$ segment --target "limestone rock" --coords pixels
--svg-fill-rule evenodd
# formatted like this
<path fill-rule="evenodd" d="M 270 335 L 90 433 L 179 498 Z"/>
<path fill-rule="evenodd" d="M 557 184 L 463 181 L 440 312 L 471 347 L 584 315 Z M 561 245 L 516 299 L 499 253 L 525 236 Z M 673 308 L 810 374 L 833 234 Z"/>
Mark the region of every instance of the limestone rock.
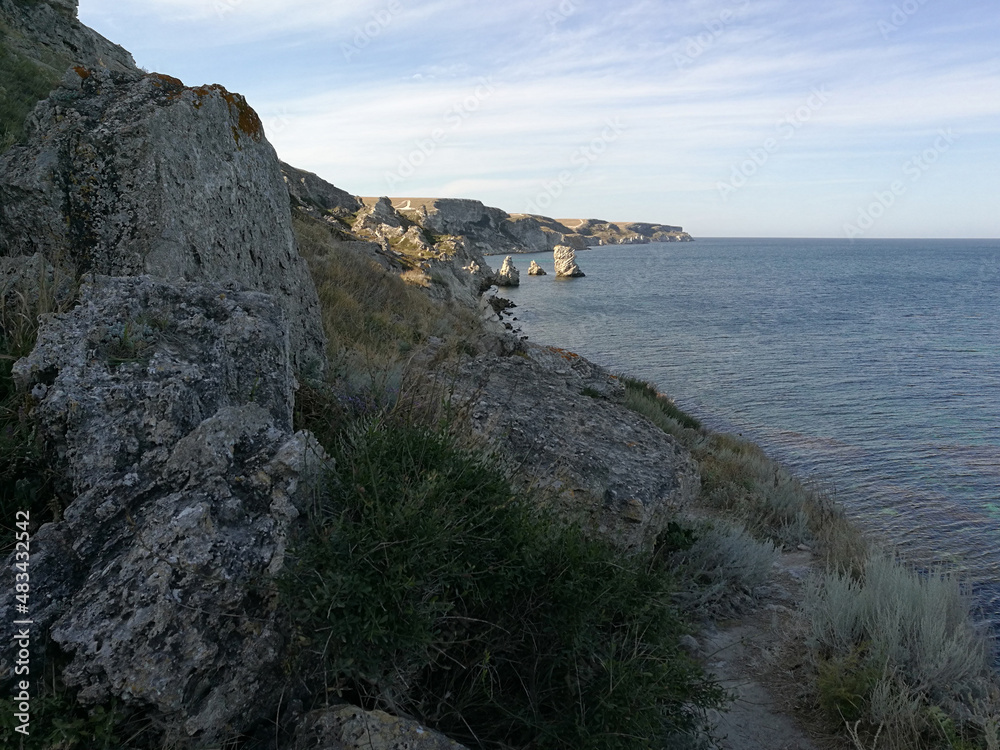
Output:
<path fill-rule="evenodd" d="M 309 206 L 313 206 L 322 210 L 331 212 L 338 216 L 348 216 L 362 210 L 363 204 L 356 197 L 324 180 L 315 174 L 281 162 L 280 166 L 284 180 L 290 196 L 300 203 Z"/>
<path fill-rule="evenodd" d="M 29 255 L 39 252 L 54 264 L 69 264 L 77 272 L 124 276 L 147 274 L 174 280 L 232 282 L 274 295 L 286 313 L 292 340 L 291 353 L 298 369 L 321 369 L 325 350 L 316 293 L 292 234 L 288 195 L 273 148 L 266 142 L 260 120 L 242 97 L 215 85 L 189 89 L 168 76 L 80 69 L 68 71 L 62 86 L 33 111 L 27 145 L 14 147 L 0 157 L 0 255 Z"/>
<path fill-rule="evenodd" d="M 340 706 L 308 714 L 299 725 L 291 750 L 464 750 L 464 746 L 438 733 L 425 728 L 416 722 L 391 716 L 381 711 L 366 711 L 354 706 Z"/>
<path fill-rule="evenodd" d="M 511 287 L 519 285 L 519 272 L 513 264 L 512 257 L 507 255 L 500 269 L 495 278 L 495 284 L 500 287 Z"/>
<path fill-rule="evenodd" d="M 534 260 L 532 260 L 528 270 L 528 274 L 534 276 L 547 275 L 547 272 Z"/>
<path fill-rule="evenodd" d="M 33 540 L 32 574 L 45 583 L 33 601 L 33 627 L 73 657 L 61 675 L 85 703 L 115 699 L 157 707 L 169 735 L 216 743 L 229 727 L 237 731 L 275 709 L 284 638 L 259 584 L 282 569 L 290 528 L 305 506 L 326 459 L 312 435 L 291 432 L 293 379 L 287 325 L 280 306 L 271 296 L 207 283 L 168 283 L 145 276 L 126 278 L 98 277 L 82 288 L 80 304 L 70 312 L 44 318 L 35 350 L 13 368 L 18 387 L 42 394 L 35 408 L 38 423 L 68 484 L 61 491 L 68 500 L 62 521 L 43 526 Z M 13 585 L 0 589 L 0 606 L 11 611 Z M 10 669 L 10 653 L 0 653 L 0 673 Z M 0 625 L 0 636 L 8 636 L 9 620 Z"/>
<path fill-rule="evenodd" d="M 558 277 L 583 277 L 585 275 L 576 263 L 575 256 L 575 250 L 571 247 L 564 245 L 559 245 L 554 250 L 555 275 Z"/>
<path fill-rule="evenodd" d="M 547 497 L 566 514 L 628 549 L 647 548 L 676 512 L 691 504 L 701 486 L 697 466 L 689 452 L 654 424 L 623 406 L 624 386 L 608 372 L 572 352 L 521 343 L 520 356 L 483 356 L 462 362 L 456 373 L 446 375 L 453 402 L 469 415 L 472 428 L 491 441 L 512 466 L 518 466 L 517 476 Z"/>
<path fill-rule="evenodd" d="M 0 0 L 0 19 L 13 33 L 5 36 L 4 42 L 19 52 L 46 65 L 57 67 L 57 76 L 73 63 L 92 68 L 103 67 L 119 72 L 138 71 L 131 54 L 76 20 L 78 0 L 50 0 L 46 2 L 27 2 L 15 0 Z"/>
<path fill-rule="evenodd" d="M 520 242 L 524 247 L 523 252 L 543 252 L 551 250 L 555 245 L 563 241 L 563 236 L 560 231 L 554 231 L 550 226 L 543 224 L 543 221 L 553 221 L 547 218 L 527 215 L 511 216 L 505 226 L 505 230 Z"/>
<path fill-rule="evenodd" d="M 392 233 L 401 236 L 412 223 L 396 211 L 388 197 L 381 197 L 372 204 L 363 207 L 356 218 L 352 228 L 356 232 L 362 233 L 371 232 L 381 236 L 387 234 L 387 229 L 398 230 Z"/>

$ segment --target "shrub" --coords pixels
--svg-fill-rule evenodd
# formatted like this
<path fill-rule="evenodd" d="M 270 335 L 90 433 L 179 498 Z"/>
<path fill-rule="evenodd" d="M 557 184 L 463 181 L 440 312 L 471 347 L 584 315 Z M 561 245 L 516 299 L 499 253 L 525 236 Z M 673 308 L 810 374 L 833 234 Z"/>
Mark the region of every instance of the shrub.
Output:
<path fill-rule="evenodd" d="M 677 646 L 684 629 L 670 603 L 669 577 L 660 569 L 637 559 L 623 559 L 620 552 L 542 514 L 532 502 L 514 494 L 503 475 L 480 457 L 460 450 L 442 433 L 373 418 L 358 420 L 332 449 L 339 469 L 308 536 L 301 541 L 280 587 L 301 650 L 296 668 L 312 686 L 322 685 L 367 704 L 406 713 L 474 746 L 529 746 L 537 748 L 626 748 L 661 745 L 669 732 L 694 732 L 705 708 L 719 705 L 723 694 Z"/>
<path fill-rule="evenodd" d="M 873 732 L 880 730 L 883 743 L 900 748 L 932 747 L 941 741 L 977 733 L 988 721 L 990 709 L 977 718 L 970 708 L 987 705 L 993 700 L 992 653 L 982 632 L 973 627 L 968 601 L 953 573 L 934 571 L 921 574 L 892 558 L 875 554 L 866 560 L 861 577 L 835 571 L 818 577 L 807 592 L 805 608 L 811 622 L 810 653 L 818 671 L 821 704 L 845 719 L 860 719 Z M 848 703 L 852 707 L 851 716 L 844 710 Z"/>
<path fill-rule="evenodd" d="M 723 522 L 701 524 L 692 530 L 693 544 L 670 554 L 667 560 L 677 574 L 679 591 L 674 595 L 685 611 L 703 618 L 735 615 L 756 599 L 759 589 L 767 583 L 779 553 L 772 543 L 756 541 L 740 526 Z"/>

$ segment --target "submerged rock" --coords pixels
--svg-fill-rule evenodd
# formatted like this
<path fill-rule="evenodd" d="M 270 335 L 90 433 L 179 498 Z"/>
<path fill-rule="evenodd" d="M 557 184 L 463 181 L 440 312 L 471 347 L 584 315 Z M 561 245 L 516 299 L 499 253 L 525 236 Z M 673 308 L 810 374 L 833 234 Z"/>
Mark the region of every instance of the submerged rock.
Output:
<path fill-rule="evenodd" d="M 283 568 L 288 537 L 327 459 L 310 433 L 292 433 L 292 376 L 287 325 L 280 306 L 268 295 L 206 283 L 170 284 L 146 276 L 131 278 L 98 277 L 82 289 L 80 304 L 70 312 L 45 318 L 34 351 L 13 368 L 19 388 L 39 395 L 35 416 L 66 484 L 64 519 L 43 526 L 33 538 L 32 573 L 45 583 L 33 601 L 34 629 L 49 636 L 71 659 L 61 676 L 85 704 L 115 700 L 156 707 L 167 735 L 213 743 L 273 712 L 279 697 L 284 639 L 262 583 Z M 0 606 L 11 612 L 13 586 L 4 586 Z M 0 653 L 0 671 L 10 669 L 10 653 Z"/>
<path fill-rule="evenodd" d="M 553 254 L 555 265 L 555 276 L 565 278 L 586 276 L 577 264 L 575 258 L 575 250 L 571 247 L 564 245 L 559 245 L 554 249 Z"/>
<path fill-rule="evenodd" d="M 528 270 L 528 274 L 534 276 L 547 275 L 547 272 L 536 261 L 532 260 Z"/>
<path fill-rule="evenodd" d="M 513 264 L 512 257 L 507 255 L 499 271 L 494 278 L 495 284 L 500 287 L 511 287 L 519 285 L 519 272 Z"/>

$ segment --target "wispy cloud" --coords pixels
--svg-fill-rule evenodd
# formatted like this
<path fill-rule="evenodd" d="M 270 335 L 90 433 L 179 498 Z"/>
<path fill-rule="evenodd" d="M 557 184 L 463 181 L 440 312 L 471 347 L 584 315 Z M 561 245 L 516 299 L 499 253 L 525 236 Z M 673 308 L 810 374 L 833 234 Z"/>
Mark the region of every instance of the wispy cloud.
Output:
<path fill-rule="evenodd" d="M 351 4 L 300 0 L 279 4 L 257 0 L 155 0 L 140 3 L 82 0 L 81 18 L 134 52 L 139 62 L 199 83 L 211 79 L 243 92 L 273 126 L 269 135 L 282 157 L 359 194 L 387 192 L 387 174 L 407 172 L 396 187 L 412 195 L 468 195 L 515 211 L 554 178 L 610 116 L 628 124 L 627 131 L 561 192 L 553 213 L 639 218 L 683 224 L 700 234 L 840 234 L 841 216 L 870 198 L 872 187 L 892 180 L 900 158 L 941 127 L 964 133 L 942 165 L 893 206 L 893 216 L 870 230 L 932 232 L 925 201 L 964 195 L 962 214 L 947 218 L 955 234 L 1000 235 L 1000 220 L 989 206 L 1000 172 L 1000 66 L 993 41 L 1000 36 L 1000 18 L 986 1 L 926 2 L 887 36 L 879 22 L 892 18 L 894 3 L 856 0 L 812 6 L 785 0 L 630 0 L 611 7 L 596 0 L 511 0 L 502 4 L 475 4 L 462 0 L 365 0 Z M 761 147 L 818 87 L 829 99 L 760 166 L 752 180 L 726 203 L 719 202 L 717 185 L 747 153 Z M 494 88 L 488 97 L 475 97 L 484 79 Z"/>

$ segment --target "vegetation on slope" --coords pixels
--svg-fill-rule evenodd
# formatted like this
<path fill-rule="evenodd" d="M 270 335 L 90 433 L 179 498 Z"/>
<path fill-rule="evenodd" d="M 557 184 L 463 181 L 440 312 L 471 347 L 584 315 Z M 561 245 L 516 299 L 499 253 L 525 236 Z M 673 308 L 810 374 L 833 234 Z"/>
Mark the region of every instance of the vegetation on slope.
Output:
<path fill-rule="evenodd" d="M 920 571 L 874 549 L 825 494 L 800 482 L 751 442 L 704 430 L 649 384 L 626 377 L 626 404 L 690 447 L 702 472 L 702 504 L 717 509 L 760 540 L 788 548 L 805 543 L 818 552 L 824 564 L 811 583 L 802 609 L 810 630 L 804 644 L 813 672 L 815 699 L 834 725 L 840 725 L 858 750 L 929 748 L 1000 748 L 1000 688 L 995 677 L 992 645 L 975 623 L 968 596 L 957 577 L 945 571 Z M 727 560 L 756 559 L 749 546 L 736 545 Z"/>
<path fill-rule="evenodd" d="M 296 550 L 297 562 L 282 583 L 283 608 L 292 613 L 296 638 L 303 645 L 294 673 L 311 685 L 310 694 L 322 694 L 321 687 L 378 707 L 410 715 L 474 747 L 592 748 L 598 750 L 667 746 L 669 736 L 702 730 L 704 708 L 719 706 L 723 693 L 678 646 L 684 628 L 671 601 L 672 581 L 668 568 L 640 558 L 623 559 L 619 550 L 545 514 L 530 497 L 515 494 L 505 477 L 481 455 L 458 449 L 448 433 L 384 416 L 354 420 L 333 446 L 338 468 L 309 534 Z"/>
<path fill-rule="evenodd" d="M 61 71 L 69 66 L 70 61 L 52 61 L 54 66 L 29 57 L 21 52 L 11 43 L 13 32 L 0 22 L 0 69 L 4 72 L 0 80 L 0 154 L 23 137 L 25 119 L 37 103 L 46 97 L 59 81 Z"/>

